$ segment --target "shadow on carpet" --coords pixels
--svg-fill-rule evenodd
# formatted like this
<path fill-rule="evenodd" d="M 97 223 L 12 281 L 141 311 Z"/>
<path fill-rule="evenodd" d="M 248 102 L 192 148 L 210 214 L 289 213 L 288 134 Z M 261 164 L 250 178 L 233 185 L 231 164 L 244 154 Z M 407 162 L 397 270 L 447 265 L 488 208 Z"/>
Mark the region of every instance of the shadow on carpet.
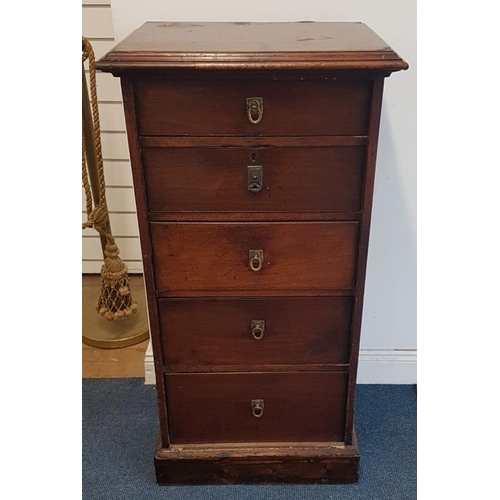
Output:
<path fill-rule="evenodd" d="M 149 500 L 164 499 L 187 500 L 269 500 L 336 499 L 397 500 L 416 499 L 416 391 L 413 385 L 358 385 L 356 403 L 356 427 L 361 455 L 359 483 L 354 485 L 254 485 L 206 486 L 157 486 L 155 480 L 153 456 L 158 429 L 155 387 L 144 385 L 143 379 L 83 379 L 83 500 Z"/>

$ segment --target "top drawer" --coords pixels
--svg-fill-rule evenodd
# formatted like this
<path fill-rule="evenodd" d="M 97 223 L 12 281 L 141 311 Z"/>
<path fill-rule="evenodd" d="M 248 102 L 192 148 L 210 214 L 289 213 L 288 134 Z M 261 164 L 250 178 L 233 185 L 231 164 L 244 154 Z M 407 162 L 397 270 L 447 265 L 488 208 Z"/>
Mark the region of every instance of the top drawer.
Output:
<path fill-rule="evenodd" d="M 187 81 L 141 80 L 136 83 L 136 95 L 140 135 L 146 136 L 164 135 L 169 136 L 205 136 L 214 135 L 237 136 L 298 136 L 331 135 L 367 135 L 371 82 L 363 80 L 340 81 Z M 256 104 L 251 98 L 258 98 L 261 104 Z"/>

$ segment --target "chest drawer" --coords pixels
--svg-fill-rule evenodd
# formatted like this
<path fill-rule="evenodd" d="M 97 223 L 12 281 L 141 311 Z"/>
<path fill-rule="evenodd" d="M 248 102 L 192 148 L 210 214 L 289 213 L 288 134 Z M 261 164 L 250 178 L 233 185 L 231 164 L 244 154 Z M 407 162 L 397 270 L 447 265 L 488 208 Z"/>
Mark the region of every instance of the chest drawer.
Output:
<path fill-rule="evenodd" d="M 346 402 L 347 372 L 326 372 L 322 373 L 195 374 L 168 374 L 166 378 L 172 443 L 241 442 L 314 441 L 342 441 L 344 437 L 344 409 Z"/>
<path fill-rule="evenodd" d="M 348 364 L 352 310 L 352 297 L 302 297 L 298 298 L 204 299 L 159 299 L 159 309 L 163 351 L 167 370 L 172 372 L 237 371 L 246 371 L 255 366 L 283 365 Z"/>
<path fill-rule="evenodd" d="M 359 211 L 362 193 L 365 147 L 340 147 L 214 148 L 145 148 L 143 153 L 149 208 L 152 212 L 307 212 L 328 211 Z M 260 178 L 256 188 L 261 191 L 252 191 L 251 172 L 258 165 Z"/>
<path fill-rule="evenodd" d="M 257 290 L 271 295 L 278 290 L 286 291 L 303 290 L 315 291 L 327 289 L 350 289 L 354 286 L 356 250 L 358 234 L 358 222 L 338 222 L 272 223 L 151 223 L 151 232 L 157 290 L 170 291 L 175 295 L 182 296 L 184 292 L 195 291 L 200 295 L 210 295 L 209 291 L 222 290 L 230 292 L 241 291 L 248 295 Z"/>
<path fill-rule="evenodd" d="M 224 80 L 216 81 L 142 80 L 136 83 L 136 95 L 140 135 L 151 136 L 159 135 L 176 136 L 189 135 L 196 136 L 215 135 L 240 136 L 366 135 L 368 127 L 369 104 L 371 92 L 371 82 L 363 80 L 340 81 L 336 80 L 298 81 L 230 81 Z M 255 124 L 250 122 L 248 115 L 252 108 L 246 105 L 249 98 L 261 98 L 261 123 Z M 254 111 L 252 115 L 256 120 L 260 115 Z"/>

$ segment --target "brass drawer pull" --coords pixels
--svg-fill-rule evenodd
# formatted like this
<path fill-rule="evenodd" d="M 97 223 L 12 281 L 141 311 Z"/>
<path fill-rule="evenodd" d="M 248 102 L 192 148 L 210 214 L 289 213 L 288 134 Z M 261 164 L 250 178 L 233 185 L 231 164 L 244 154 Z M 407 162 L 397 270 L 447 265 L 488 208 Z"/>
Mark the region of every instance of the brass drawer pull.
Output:
<path fill-rule="evenodd" d="M 251 330 L 253 338 L 257 340 L 261 340 L 263 338 L 265 330 L 265 321 L 263 320 L 252 320 L 251 323 Z"/>
<path fill-rule="evenodd" d="M 263 113 L 263 98 L 259 97 L 250 97 L 246 99 L 247 115 L 248 119 L 251 124 L 258 124 L 262 121 Z"/>
<path fill-rule="evenodd" d="M 251 401 L 251 407 L 253 416 L 257 418 L 261 418 L 263 416 L 264 410 L 264 400 L 260 399 L 255 399 Z"/>
<path fill-rule="evenodd" d="M 250 269 L 253 271 L 257 272 L 261 270 L 263 265 L 263 250 L 250 250 L 249 253 L 249 261 Z"/>

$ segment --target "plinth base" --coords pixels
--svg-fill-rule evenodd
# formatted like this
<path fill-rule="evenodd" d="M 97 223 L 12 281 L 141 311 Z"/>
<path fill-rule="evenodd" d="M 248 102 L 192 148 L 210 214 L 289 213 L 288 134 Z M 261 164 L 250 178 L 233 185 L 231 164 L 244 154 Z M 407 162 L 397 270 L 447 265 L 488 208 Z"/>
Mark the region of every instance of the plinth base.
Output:
<path fill-rule="evenodd" d="M 264 446 L 244 444 L 210 445 L 174 445 L 169 448 L 157 447 L 155 457 L 156 477 L 159 485 L 177 485 L 268 484 L 272 483 L 295 484 L 305 484 L 354 483 L 358 481 L 359 463 L 359 454 L 356 440 L 353 445 L 347 446 L 341 443 L 268 443 Z"/>

